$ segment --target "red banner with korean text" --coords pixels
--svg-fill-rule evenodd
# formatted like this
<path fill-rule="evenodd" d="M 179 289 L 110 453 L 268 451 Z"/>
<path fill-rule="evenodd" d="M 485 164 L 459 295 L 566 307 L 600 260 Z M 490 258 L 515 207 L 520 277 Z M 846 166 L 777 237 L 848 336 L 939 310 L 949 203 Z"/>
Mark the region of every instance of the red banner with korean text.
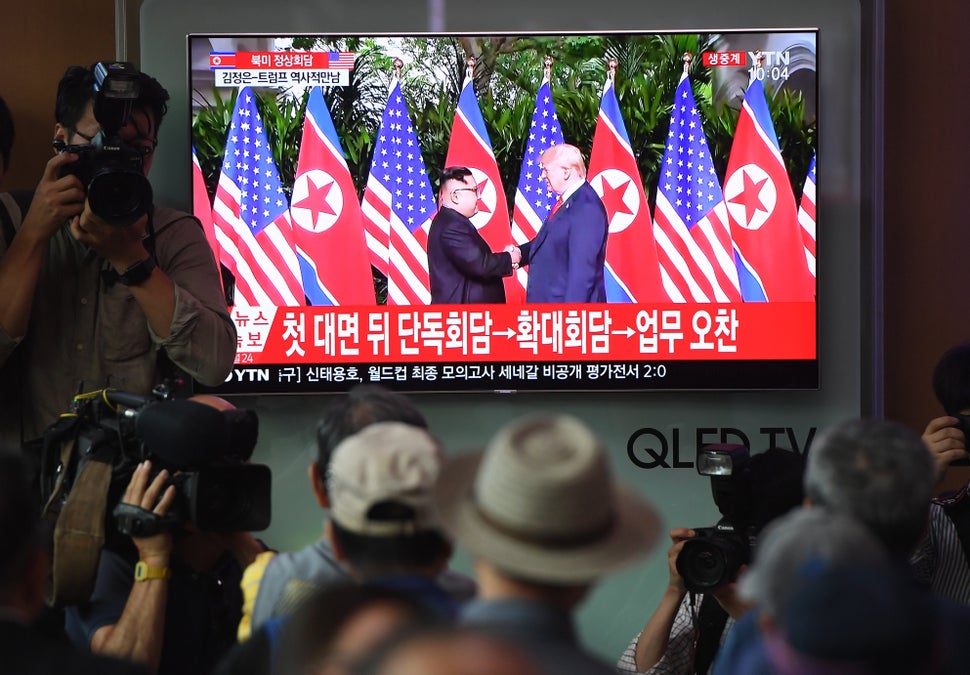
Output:
<path fill-rule="evenodd" d="M 231 312 L 238 332 L 237 363 L 247 364 L 513 362 L 687 360 L 795 360 L 816 358 L 816 304 L 811 302 L 634 305 L 624 304 L 467 305 L 336 307 L 237 307 Z"/>

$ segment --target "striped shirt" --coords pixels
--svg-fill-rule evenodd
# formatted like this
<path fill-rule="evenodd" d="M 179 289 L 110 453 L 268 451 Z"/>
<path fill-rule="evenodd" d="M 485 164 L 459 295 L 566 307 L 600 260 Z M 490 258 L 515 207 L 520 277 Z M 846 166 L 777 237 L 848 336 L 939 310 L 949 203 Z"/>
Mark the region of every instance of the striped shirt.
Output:
<path fill-rule="evenodd" d="M 929 528 L 927 535 L 918 547 L 911 560 L 917 578 L 928 585 L 935 595 L 961 604 L 970 605 L 970 566 L 964 553 L 956 527 L 947 513 L 947 509 L 961 503 L 968 498 L 968 484 L 948 498 L 937 498 L 931 503 Z"/>
<path fill-rule="evenodd" d="M 622 675 L 632 675 L 636 673 L 646 673 L 646 675 L 689 675 L 694 672 L 694 654 L 697 643 L 698 631 L 695 626 L 695 618 L 699 611 L 704 595 L 699 593 L 694 596 L 694 602 L 692 607 L 690 594 L 685 596 L 679 607 L 670 630 L 667 648 L 658 662 L 644 672 L 637 668 L 635 657 L 640 634 L 636 634 L 617 662 L 616 669 Z M 718 644 L 723 645 L 724 640 L 734 623 L 734 618 L 728 617 Z"/>

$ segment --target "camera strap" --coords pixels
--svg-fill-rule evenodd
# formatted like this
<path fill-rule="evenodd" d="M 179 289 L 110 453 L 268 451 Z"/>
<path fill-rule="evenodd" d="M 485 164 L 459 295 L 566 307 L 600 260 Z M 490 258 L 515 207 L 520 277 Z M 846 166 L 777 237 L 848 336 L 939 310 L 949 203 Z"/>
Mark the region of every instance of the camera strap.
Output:
<path fill-rule="evenodd" d="M 720 644 L 722 635 L 728 619 L 728 614 L 712 594 L 704 594 L 697 615 L 696 623 L 698 635 L 695 647 L 694 666 L 694 673 L 701 675 L 706 675 L 709 671 Z"/>
<path fill-rule="evenodd" d="M 111 454 L 110 450 L 98 450 L 84 461 L 55 523 L 52 566 L 52 582 L 48 603 L 53 606 L 65 606 L 79 604 L 87 601 L 94 587 L 100 554 L 105 540 L 105 509 L 112 475 Z"/>

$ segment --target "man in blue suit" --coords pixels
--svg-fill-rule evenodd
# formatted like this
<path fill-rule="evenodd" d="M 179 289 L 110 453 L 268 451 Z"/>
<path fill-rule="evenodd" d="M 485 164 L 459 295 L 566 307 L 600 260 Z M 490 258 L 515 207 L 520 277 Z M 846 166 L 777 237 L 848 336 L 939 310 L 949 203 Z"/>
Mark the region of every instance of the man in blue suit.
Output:
<path fill-rule="evenodd" d="M 503 278 L 512 274 L 520 259 L 518 250 L 493 253 L 470 219 L 476 213 L 479 195 L 476 181 L 470 170 L 464 167 L 449 167 L 443 170 L 439 195 L 439 209 L 429 226 L 428 255 L 432 304 L 449 303 L 506 303 Z"/>
<path fill-rule="evenodd" d="M 586 169 L 580 150 L 573 145 L 562 144 L 550 147 L 540 158 L 545 179 L 550 189 L 560 197 L 534 239 L 520 246 L 521 265 L 529 265 L 527 303 L 555 302 L 606 302 L 604 266 L 608 228 L 608 217 L 600 197 L 586 180 Z"/>

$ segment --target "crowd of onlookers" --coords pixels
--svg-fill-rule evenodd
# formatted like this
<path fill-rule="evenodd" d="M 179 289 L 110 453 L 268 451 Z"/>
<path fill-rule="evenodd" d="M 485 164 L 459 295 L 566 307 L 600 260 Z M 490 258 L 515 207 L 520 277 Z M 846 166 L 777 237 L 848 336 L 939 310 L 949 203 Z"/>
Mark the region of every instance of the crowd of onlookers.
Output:
<path fill-rule="evenodd" d="M 60 415 L 75 394 L 107 387 L 146 394 L 162 380 L 221 384 L 231 363 L 237 341 L 216 265 L 200 228 L 190 215 L 153 206 L 125 224 L 109 223 L 92 210 L 83 185 L 68 169 L 84 146 L 105 131 L 93 84 L 105 69 L 71 67 L 58 86 L 53 156 L 35 192 L 0 196 L 0 459 L 0 673 L 149 673 L 165 675 L 412 675 L 625 673 L 782 675 L 970 673 L 970 501 L 967 488 L 936 497 L 952 463 L 966 460 L 970 409 L 970 343 L 954 347 L 940 361 L 932 379 L 944 415 L 929 422 L 922 436 L 892 420 L 852 419 L 823 430 L 805 456 L 779 447 L 752 454 L 731 481 L 732 514 L 743 513 L 738 573 L 704 585 L 685 573 L 685 551 L 698 551 L 690 575 L 719 564 L 707 533 L 679 526 L 669 530 L 668 583 L 625 651 L 605 661 L 598 645 L 583 644 L 573 621 L 578 607 L 602 578 L 645 557 L 661 541 L 663 529 L 655 507 L 615 479 L 603 443 L 582 420 L 561 414 L 534 415 L 509 420 L 478 453 L 450 455 L 409 398 L 375 385 L 361 385 L 329 402 L 319 422 L 316 456 L 307 469 L 311 489 L 325 516 L 320 539 L 297 551 L 276 551 L 242 527 L 209 527 L 189 514 L 235 503 L 210 485 L 209 503 L 185 505 L 187 447 L 167 448 L 168 463 L 156 453 L 126 466 L 103 449 L 113 447 L 105 429 L 76 446 L 77 417 Z M 137 99 L 125 105 L 118 133 L 147 176 L 169 94 L 152 77 L 135 72 Z M 205 439 L 240 411 L 216 396 L 178 399 L 189 421 L 182 432 Z M 8 165 L 13 130 L 0 100 L 0 168 Z M 449 566 L 455 545 L 472 555 L 470 575 Z M 59 433 L 58 443 L 22 443 Z"/>
<path fill-rule="evenodd" d="M 699 592 L 683 579 L 677 559 L 696 531 L 680 527 L 670 530 L 669 580 L 659 605 L 614 665 L 577 637 L 573 613 L 599 579 L 647 554 L 661 539 L 661 522 L 653 506 L 614 479 L 603 444 L 582 421 L 565 415 L 529 415 L 508 422 L 481 452 L 449 456 L 410 399 L 378 386 L 362 384 L 329 404 L 318 427 L 318 452 L 308 468 L 309 484 L 326 515 L 321 538 L 298 551 L 274 551 L 246 532 L 203 532 L 189 523 L 131 534 L 131 546 L 105 545 L 88 600 L 57 611 L 44 605 L 49 591 L 50 530 L 39 519 L 20 455 L 7 452 L 0 460 L 0 641 L 6 672 L 121 672 L 245 674 L 684 673 L 959 673 L 970 668 L 970 609 L 965 602 L 970 573 L 961 543 L 961 520 L 952 513 L 966 496 L 932 497 L 950 462 L 966 454 L 958 424 L 931 421 L 924 437 L 892 421 L 856 418 L 821 432 L 806 457 L 777 447 L 751 456 L 734 488 L 745 505 L 744 519 L 755 542 L 753 556 L 737 577 Z M 146 461 L 134 469 L 121 501 L 164 519 L 175 493 L 167 470 L 156 473 Z M 465 547 L 474 560 L 471 577 L 448 567 L 454 545 Z M 951 404 L 945 368 L 937 373 L 944 409 L 959 415 L 970 398 Z M 50 614 L 66 617 L 66 636 L 51 634 Z M 970 348 L 963 347 L 946 357 L 970 364 Z M 198 404 L 232 409 L 225 401 L 205 396 Z M 47 618 L 47 631 L 30 627 L 36 618 Z"/>

